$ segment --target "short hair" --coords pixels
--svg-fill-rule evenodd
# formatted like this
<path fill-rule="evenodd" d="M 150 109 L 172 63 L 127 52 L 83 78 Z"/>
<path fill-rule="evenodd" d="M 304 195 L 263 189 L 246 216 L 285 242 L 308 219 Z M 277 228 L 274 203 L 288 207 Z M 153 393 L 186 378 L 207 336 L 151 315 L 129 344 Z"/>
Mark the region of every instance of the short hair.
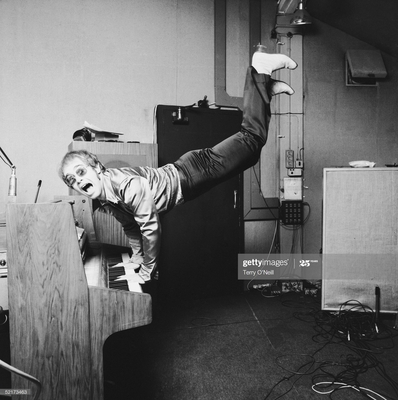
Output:
<path fill-rule="evenodd" d="M 103 164 L 99 161 L 98 157 L 94 154 L 85 150 L 75 150 L 67 152 L 62 159 L 59 167 L 58 172 L 59 177 L 63 180 L 65 184 L 69 185 L 63 172 L 64 166 L 71 161 L 77 158 L 83 161 L 87 165 L 93 167 L 93 168 L 99 165 L 102 172 L 106 170 Z"/>

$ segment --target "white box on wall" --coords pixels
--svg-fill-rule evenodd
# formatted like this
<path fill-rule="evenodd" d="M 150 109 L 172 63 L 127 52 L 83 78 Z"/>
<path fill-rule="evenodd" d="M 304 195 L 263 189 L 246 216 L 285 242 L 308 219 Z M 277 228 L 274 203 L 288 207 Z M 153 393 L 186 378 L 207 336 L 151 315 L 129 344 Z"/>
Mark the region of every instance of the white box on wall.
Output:
<path fill-rule="evenodd" d="M 303 184 L 302 182 L 302 178 L 296 177 L 285 177 L 284 180 L 284 199 L 287 200 L 302 200 L 303 195 L 302 192 L 302 188 Z"/>

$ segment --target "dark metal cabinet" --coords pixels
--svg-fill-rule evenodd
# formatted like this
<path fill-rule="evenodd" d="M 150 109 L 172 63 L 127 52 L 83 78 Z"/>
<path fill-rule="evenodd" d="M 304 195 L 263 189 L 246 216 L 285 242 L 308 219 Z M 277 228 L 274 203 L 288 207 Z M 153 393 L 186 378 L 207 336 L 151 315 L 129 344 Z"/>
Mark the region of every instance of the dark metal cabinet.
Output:
<path fill-rule="evenodd" d="M 159 287 L 161 295 L 176 299 L 199 297 L 206 297 L 236 293 L 242 288 L 237 278 L 237 257 L 243 248 L 242 200 L 242 176 L 237 176 L 219 185 L 203 195 L 176 208 L 162 217 L 162 246 L 159 267 Z M 178 106 L 160 105 L 156 111 L 158 151 L 158 166 L 175 161 L 188 150 L 211 147 L 239 130 L 243 114 L 237 109 L 217 109 L 194 107 L 183 108 Z"/>

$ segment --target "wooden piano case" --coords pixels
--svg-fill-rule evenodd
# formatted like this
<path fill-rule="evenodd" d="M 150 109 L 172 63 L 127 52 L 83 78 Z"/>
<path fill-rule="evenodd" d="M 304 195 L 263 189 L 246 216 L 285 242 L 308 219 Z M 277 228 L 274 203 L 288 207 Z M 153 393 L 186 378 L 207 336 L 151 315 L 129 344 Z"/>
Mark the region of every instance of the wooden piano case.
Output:
<path fill-rule="evenodd" d="M 103 399 L 103 355 L 102 348 L 106 339 L 114 332 L 148 324 L 151 322 L 151 298 L 148 294 L 129 292 L 88 285 L 77 238 L 75 222 L 71 204 L 66 202 L 42 204 L 9 204 L 7 211 L 7 244 L 8 252 L 11 365 L 37 378 L 42 384 L 41 400 L 56 400 L 84 399 L 99 400 Z M 12 375 L 12 388 L 31 388 L 33 394 L 36 390 L 30 382 L 17 375 Z M 23 398 L 27 396 L 17 396 L 14 398 Z"/>

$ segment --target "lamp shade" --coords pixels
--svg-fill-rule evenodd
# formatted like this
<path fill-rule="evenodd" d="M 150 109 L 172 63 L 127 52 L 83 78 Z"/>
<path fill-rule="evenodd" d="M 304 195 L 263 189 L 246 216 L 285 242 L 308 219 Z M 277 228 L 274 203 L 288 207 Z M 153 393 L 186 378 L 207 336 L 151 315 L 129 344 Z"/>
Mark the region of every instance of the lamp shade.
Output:
<path fill-rule="evenodd" d="M 312 20 L 308 12 L 304 9 L 303 3 L 301 0 L 298 7 L 298 9 L 294 12 L 293 17 L 290 22 L 293 25 L 307 25 L 312 23 Z"/>

